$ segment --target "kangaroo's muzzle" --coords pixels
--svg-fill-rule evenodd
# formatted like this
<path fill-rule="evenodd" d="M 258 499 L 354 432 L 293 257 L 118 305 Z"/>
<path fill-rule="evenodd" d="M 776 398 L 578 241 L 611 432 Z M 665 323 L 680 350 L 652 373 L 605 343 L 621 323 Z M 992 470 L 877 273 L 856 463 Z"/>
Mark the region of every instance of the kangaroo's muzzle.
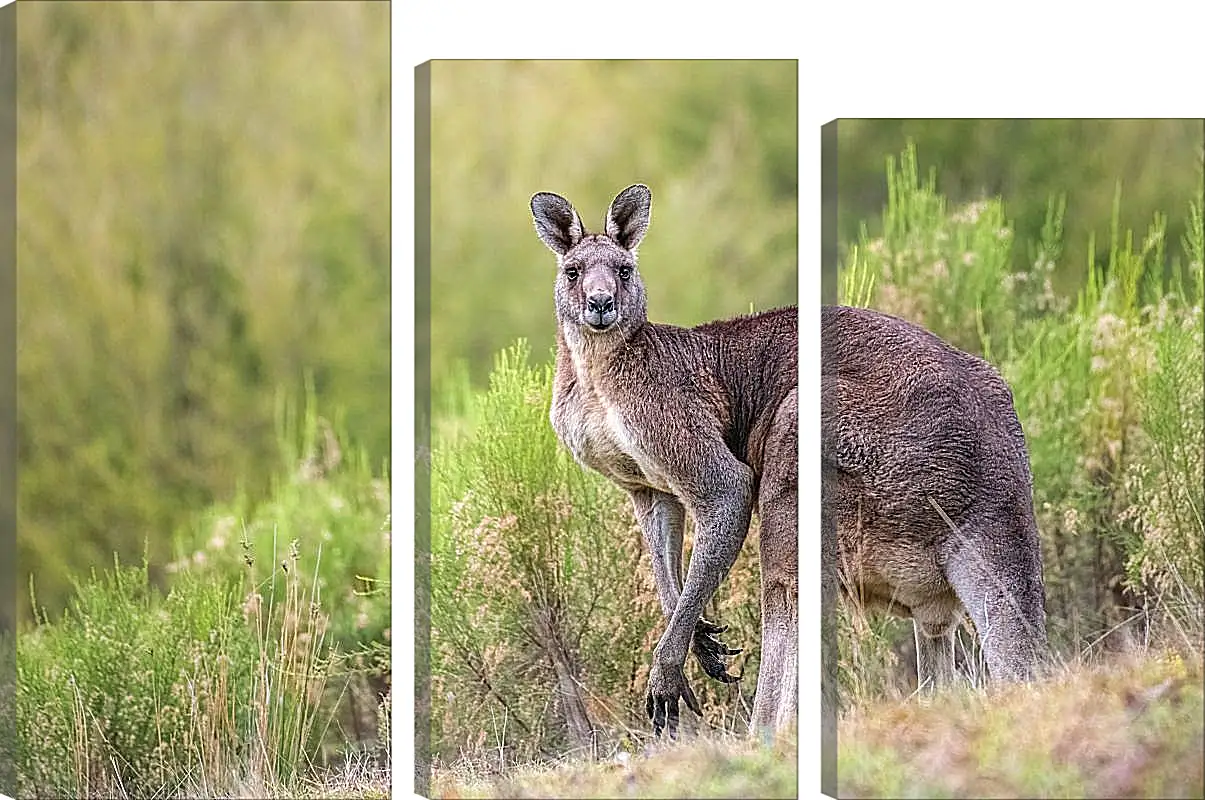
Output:
<path fill-rule="evenodd" d="M 586 301 L 585 321 L 591 328 L 602 331 L 608 328 L 616 321 L 617 317 L 613 295 L 606 293 L 596 293 L 589 296 Z"/>

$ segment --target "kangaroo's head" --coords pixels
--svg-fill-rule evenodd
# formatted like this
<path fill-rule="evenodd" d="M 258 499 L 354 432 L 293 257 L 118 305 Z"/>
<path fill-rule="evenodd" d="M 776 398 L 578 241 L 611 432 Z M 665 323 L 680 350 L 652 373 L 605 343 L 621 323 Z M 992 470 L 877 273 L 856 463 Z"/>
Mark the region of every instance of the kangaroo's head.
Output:
<path fill-rule="evenodd" d="M 620 192 L 612 202 L 606 216 L 604 234 L 591 234 L 586 231 L 577 212 L 569 202 L 559 195 L 542 192 L 533 196 L 531 204 L 537 235 L 557 256 L 558 272 L 555 285 L 555 301 L 558 323 L 567 335 L 598 341 L 600 337 L 624 338 L 646 321 L 645 291 L 637 270 L 636 249 L 647 231 L 650 219 L 651 193 L 645 185 L 636 184 Z"/>

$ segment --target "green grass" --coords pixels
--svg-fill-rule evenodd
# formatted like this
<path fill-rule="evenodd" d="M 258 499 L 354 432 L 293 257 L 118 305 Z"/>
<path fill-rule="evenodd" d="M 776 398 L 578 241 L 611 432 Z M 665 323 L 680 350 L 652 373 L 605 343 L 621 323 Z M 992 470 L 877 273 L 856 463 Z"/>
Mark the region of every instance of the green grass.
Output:
<path fill-rule="evenodd" d="M 169 566 L 167 588 L 160 589 L 148 563 L 136 568 L 119 563 L 77 579 L 67 611 L 51 615 L 39 608 L 35 586 L 29 587 L 37 621 L 17 638 L 18 784 L 22 795 L 131 797 L 226 796 L 384 796 L 388 795 L 389 478 L 376 478 L 356 451 L 313 411 L 312 395 L 301 414 L 282 407 L 280 437 L 289 461 L 268 501 L 213 508 L 198 516 L 194 530 L 180 537 L 181 558 Z"/>
<path fill-rule="evenodd" d="M 59 620 L 44 622 L 19 638 L 17 706 L 20 747 L 18 766 L 22 796 L 294 796 L 329 773 L 319 761 L 321 744 L 334 716 L 325 699 L 328 688 L 339 679 L 342 661 L 325 640 L 329 616 L 313 593 L 314 557 L 295 550 L 284 555 L 284 567 L 267 567 L 280 576 L 255 578 L 250 567 L 242 580 L 214 581 L 212 577 L 183 572 L 164 596 L 149 585 L 145 568 L 115 567 L 80 583 L 70 609 Z M 273 581 L 284 587 L 281 603 L 267 599 Z M 346 773 L 354 758 L 340 766 Z M 367 762 L 358 771 L 370 775 Z"/>

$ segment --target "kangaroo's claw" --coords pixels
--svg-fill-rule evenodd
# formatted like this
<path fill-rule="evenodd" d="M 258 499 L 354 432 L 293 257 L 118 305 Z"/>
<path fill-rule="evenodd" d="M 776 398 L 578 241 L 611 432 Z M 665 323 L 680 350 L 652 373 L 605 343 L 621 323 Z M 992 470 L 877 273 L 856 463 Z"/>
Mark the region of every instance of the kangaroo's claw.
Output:
<path fill-rule="evenodd" d="M 727 672 L 727 667 L 722 658 L 734 656 L 742 652 L 740 648 L 730 648 L 715 636 L 727 630 L 727 626 L 717 625 L 701 618 L 696 626 L 692 642 L 692 650 L 704 671 L 710 677 L 720 682 L 731 683 L 739 681 L 744 673 L 733 675 Z"/>
<path fill-rule="evenodd" d="M 709 621 L 704 618 L 700 618 L 696 625 L 696 631 L 708 634 L 715 635 L 725 632 L 729 627 L 725 625 L 719 625 Z"/>
<path fill-rule="evenodd" d="M 659 737 L 663 730 L 667 733 L 670 739 L 677 739 L 679 723 L 679 700 L 684 701 L 688 708 L 701 717 L 702 713 L 698 702 L 686 679 L 681 667 L 654 664 L 649 677 L 648 691 L 646 697 L 646 712 L 652 722 L 655 737 Z"/>

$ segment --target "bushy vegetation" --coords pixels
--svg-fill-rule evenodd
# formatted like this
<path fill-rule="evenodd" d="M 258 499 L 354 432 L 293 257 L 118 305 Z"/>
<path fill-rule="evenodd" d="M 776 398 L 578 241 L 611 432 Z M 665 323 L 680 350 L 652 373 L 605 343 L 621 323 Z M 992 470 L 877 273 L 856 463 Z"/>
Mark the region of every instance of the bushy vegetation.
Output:
<path fill-rule="evenodd" d="M 1090 658 L 1104 651 L 1161 646 L 1199 652 L 1203 641 L 1203 491 L 1205 322 L 1202 318 L 1203 256 L 1200 196 L 1179 211 L 1184 237 L 1168 242 L 1169 216 L 1158 213 L 1140 236 L 1119 226 L 1124 193 L 1115 186 L 1106 258 L 1096 258 L 1097 243 L 1090 237 L 1088 279 L 1075 296 L 1057 293 L 1051 277 L 1063 256 L 1064 197 L 1050 199 L 1042 229 L 1017 236 L 998 197 L 951 209 L 936 189 L 936 176 L 920 177 L 914 148 L 888 165 L 888 200 L 878 237 L 867 229 L 847 248 L 840 281 L 844 302 L 872 306 L 923 324 L 948 340 L 995 363 L 1010 384 L 1029 446 L 1046 579 L 1048 628 L 1057 652 L 1066 660 Z M 889 686 L 905 695 L 914 684 L 910 633 L 903 624 L 874 620 L 847 623 L 859 634 L 843 637 L 846 691 L 866 700 Z M 1027 268 L 1018 272 L 1011 266 L 1018 248 L 1027 254 Z"/>
<path fill-rule="evenodd" d="M 273 426 L 277 390 L 297 395 L 308 372 L 324 409 L 343 409 L 345 423 L 377 464 L 388 455 L 390 443 L 389 4 L 382 2 L 312 3 L 55 3 L 22 4 L 18 11 L 18 269 L 19 520 L 21 580 L 38 575 L 40 604 L 61 611 L 72 590 L 67 577 L 110 562 L 114 551 L 128 564 L 149 556 L 152 582 L 171 555 L 173 536 L 201 507 L 231 498 L 240 487 L 254 500 L 266 497 L 281 455 Z"/>
<path fill-rule="evenodd" d="M 22 796 L 296 796 L 337 790 L 344 795 L 388 794 L 388 741 L 377 737 L 388 716 L 389 593 L 388 481 L 374 480 L 363 459 L 307 406 L 301 414 L 282 409 L 282 450 L 293 456 L 268 501 L 215 508 L 197 520 L 195 534 L 181 538 L 181 558 L 169 566 L 170 590 L 160 591 L 151 583 L 147 564 L 136 568 L 117 564 L 75 581 L 71 604 L 62 615 L 38 611 L 37 624 L 18 639 L 18 777 Z"/>

